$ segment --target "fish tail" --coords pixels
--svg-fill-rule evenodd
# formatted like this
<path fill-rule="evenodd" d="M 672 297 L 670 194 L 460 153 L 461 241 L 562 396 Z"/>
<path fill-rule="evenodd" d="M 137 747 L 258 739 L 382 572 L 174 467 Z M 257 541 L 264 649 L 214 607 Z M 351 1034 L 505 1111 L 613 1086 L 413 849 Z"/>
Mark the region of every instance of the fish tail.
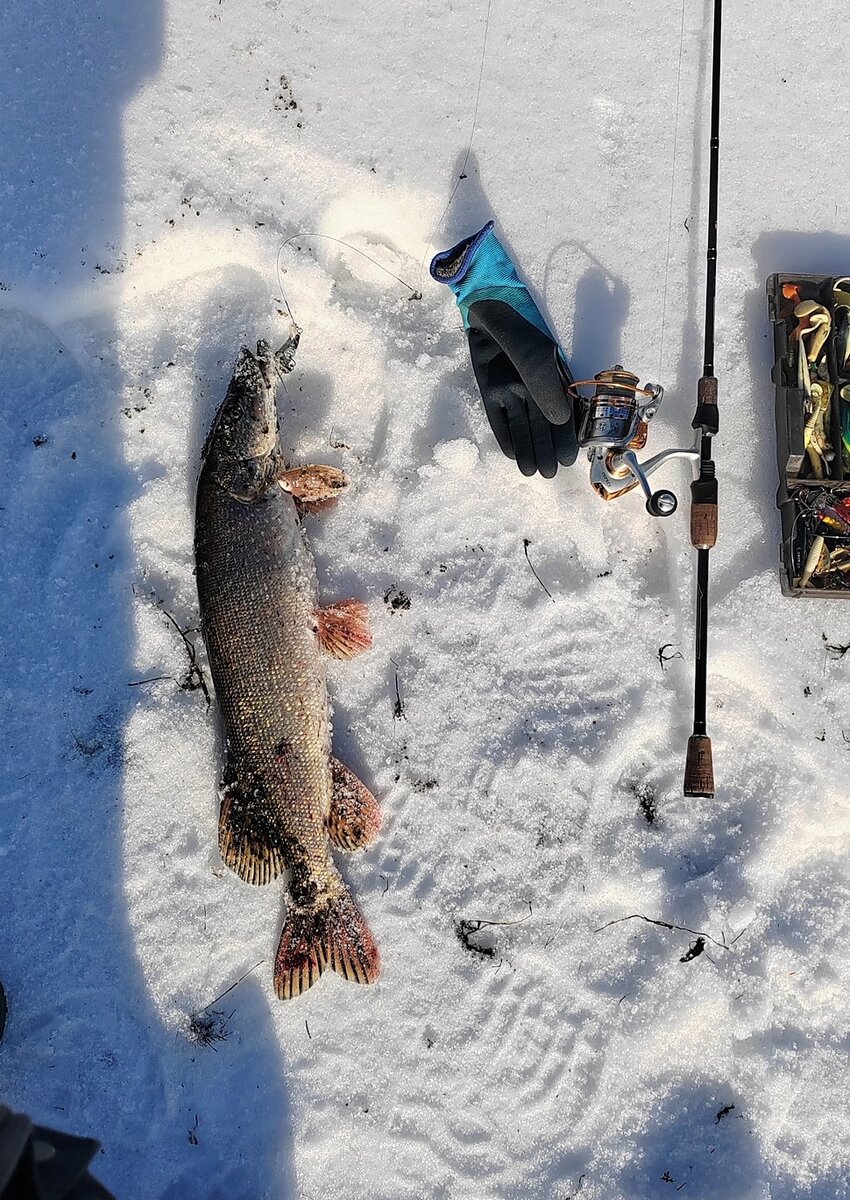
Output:
<path fill-rule="evenodd" d="M 282 999 L 293 998 L 311 987 L 328 966 L 350 981 L 365 984 L 375 982 L 380 974 L 380 955 L 370 930 L 350 890 L 346 888 L 330 904 L 308 909 L 290 908 L 281 936 L 274 967 L 274 985 L 277 996 Z"/>

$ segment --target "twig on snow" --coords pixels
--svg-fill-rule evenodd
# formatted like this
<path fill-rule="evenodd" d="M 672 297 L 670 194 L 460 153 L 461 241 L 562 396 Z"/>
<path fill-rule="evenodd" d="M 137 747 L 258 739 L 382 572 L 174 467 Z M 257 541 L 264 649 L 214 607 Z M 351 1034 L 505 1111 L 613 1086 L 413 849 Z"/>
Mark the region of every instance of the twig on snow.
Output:
<path fill-rule="evenodd" d="M 267 960 L 263 959 L 258 961 L 255 965 L 248 970 L 205 1007 L 199 1011 L 203 1012 L 210 1008 L 217 1003 L 233 990 L 261 965 Z"/>
<path fill-rule="evenodd" d="M 594 934 L 613 926 L 634 919 L 639 919 L 651 924 L 665 928 L 669 930 L 687 932 L 698 938 L 704 938 L 725 951 L 729 948 L 724 942 L 719 941 L 707 933 L 658 919 L 650 918 L 642 914 L 638 913 L 615 919 L 594 930 Z"/>
<path fill-rule="evenodd" d="M 177 631 L 183 642 L 189 658 L 189 668 L 185 680 L 177 686 L 184 690 L 201 690 L 205 698 L 207 707 L 211 706 L 211 698 L 203 671 L 197 661 L 195 644 L 188 637 L 189 628 L 184 631 L 173 616 L 164 608 L 161 610 Z"/>
<path fill-rule="evenodd" d="M 531 543 L 529 539 L 523 538 L 524 553 L 529 566 L 535 578 L 554 604 L 555 602 L 554 598 L 537 572 L 529 557 L 528 549 Z"/>
<path fill-rule="evenodd" d="M 521 918 L 507 921 L 467 919 L 463 922 L 466 925 L 475 926 L 473 932 L 478 932 L 482 929 L 492 926 L 513 926 L 526 922 L 533 914 L 533 909 L 530 901 L 525 901 L 530 911 L 526 915 Z"/>
<path fill-rule="evenodd" d="M 677 650 L 670 654 L 665 654 L 665 651 L 673 649 L 675 643 L 666 643 L 659 648 L 657 655 L 663 673 L 665 670 L 665 664 L 670 661 L 676 659 L 683 659 L 683 655 Z"/>
<path fill-rule="evenodd" d="M 401 720 L 406 720 L 405 710 L 405 706 L 400 693 L 399 672 L 397 661 L 391 659 L 395 668 L 394 680 L 395 688 L 395 702 L 393 712 L 394 719 Z"/>

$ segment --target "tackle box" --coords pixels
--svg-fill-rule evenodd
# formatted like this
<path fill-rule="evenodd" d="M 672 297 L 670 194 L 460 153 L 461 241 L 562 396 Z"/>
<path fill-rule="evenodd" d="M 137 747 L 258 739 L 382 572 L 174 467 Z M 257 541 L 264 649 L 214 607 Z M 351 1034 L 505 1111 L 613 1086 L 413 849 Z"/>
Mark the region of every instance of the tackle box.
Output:
<path fill-rule="evenodd" d="M 783 595 L 850 598 L 850 528 L 845 532 L 827 528 L 819 518 L 824 506 L 837 504 L 850 495 L 850 307 L 850 277 L 775 273 L 767 279 L 768 314 L 773 327 L 775 407 L 779 484 L 777 500 L 781 524 L 781 584 Z M 828 563 L 842 563 L 842 567 L 805 579 L 807 563 L 817 550 L 813 543 L 820 533 Z M 813 439 L 808 427 L 818 406 L 821 428 Z M 828 328 L 825 339 L 817 327 Z M 845 570 L 843 547 L 848 547 Z M 813 348 L 817 350 L 813 360 L 808 359 Z"/>

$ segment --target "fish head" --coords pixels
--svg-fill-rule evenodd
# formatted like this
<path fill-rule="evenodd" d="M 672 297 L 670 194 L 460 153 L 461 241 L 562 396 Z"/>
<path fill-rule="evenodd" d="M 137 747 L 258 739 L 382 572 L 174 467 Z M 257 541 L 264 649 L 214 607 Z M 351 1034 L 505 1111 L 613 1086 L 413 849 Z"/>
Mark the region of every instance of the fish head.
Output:
<path fill-rule="evenodd" d="M 244 346 L 241 350 L 224 400 L 221 405 L 204 448 L 204 458 L 212 458 L 220 462 L 240 462 L 267 458 L 275 452 L 278 442 L 279 421 L 276 403 L 276 391 L 278 378 L 292 369 L 300 332 L 295 326 L 292 334 L 279 350 L 273 352 L 268 341 L 258 341 L 256 354 Z"/>

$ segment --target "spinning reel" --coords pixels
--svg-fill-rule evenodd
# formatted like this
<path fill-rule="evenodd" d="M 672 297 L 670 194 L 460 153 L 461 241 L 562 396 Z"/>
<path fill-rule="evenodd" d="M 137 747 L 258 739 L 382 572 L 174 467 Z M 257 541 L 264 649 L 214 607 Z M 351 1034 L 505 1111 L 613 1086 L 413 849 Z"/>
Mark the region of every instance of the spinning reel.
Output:
<path fill-rule="evenodd" d="M 604 500 L 613 500 L 639 486 L 646 497 L 646 509 L 653 517 L 671 516 L 679 506 L 675 493 L 668 489 L 652 490 L 648 478 L 670 459 L 683 458 L 698 464 L 700 457 L 700 434 L 698 430 L 693 447 L 667 449 L 640 463 L 636 454 L 646 446 L 649 423 L 656 413 L 665 393 L 661 385 L 648 383 L 641 389 L 638 377 L 616 364 L 612 369 L 599 372 L 593 379 L 569 383 L 568 392 L 581 406 L 582 415 L 578 437 L 579 444 L 588 450 L 591 486 Z M 584 386 L 594 387 L 594 394 L 588 398 L 580 396 L 577 389 Z"/>

